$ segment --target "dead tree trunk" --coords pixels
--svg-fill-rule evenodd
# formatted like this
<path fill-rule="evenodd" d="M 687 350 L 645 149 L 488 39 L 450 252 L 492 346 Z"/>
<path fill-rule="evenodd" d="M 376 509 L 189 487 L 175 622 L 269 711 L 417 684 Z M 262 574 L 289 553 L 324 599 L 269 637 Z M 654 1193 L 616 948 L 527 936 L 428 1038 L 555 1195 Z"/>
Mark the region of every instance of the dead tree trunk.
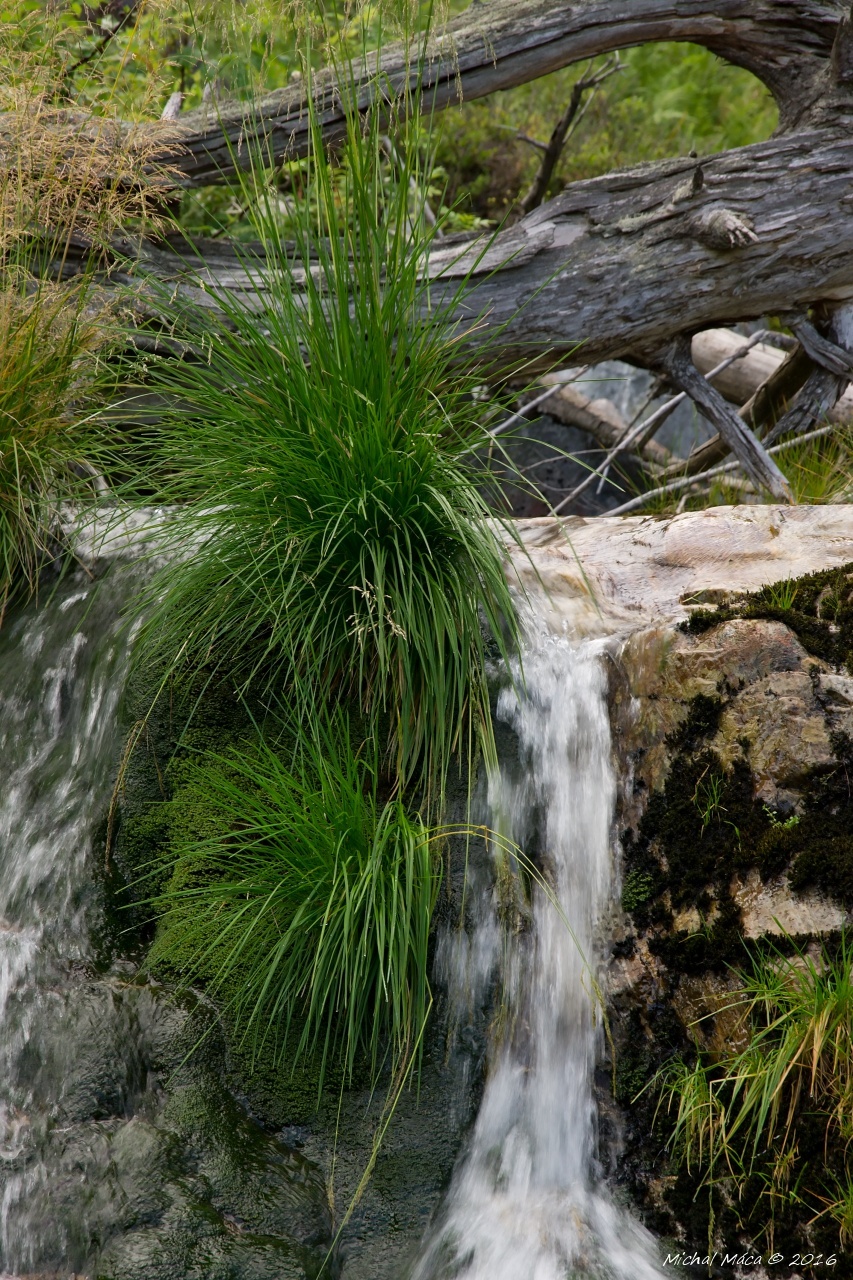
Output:
<path fill-rule="evenodd" d="M 853 130 L 845 120 L 698 161 L 684 158 L 577 183 L 494 239 L 484 255 L 479 245 L 440 247 L 431 258 L 431 274 L 450 283 L 471 271 L 473 283 L 464 308 L 470 317 L 486 315 L 491 326 L 503 326 L 501 344 L 506 358 L 541 358 L 543 365 L 569 355 L 587 364 L 616 356 L 655 366 L 658 352 L 676 335 L 853 296 Z M 237 290 L 247 285 L 239 254 L 218 241 L 204 252 L 209 283 Z M 192 276 L 184 257 L 152 249 L 147 265 L 169 277 Z M 729 235 L 714 228 L 727 218 L 734 228 Z M 738 240 L 738 227 L 750 230 L 749 239 Z"/>
<path fill-rule="evenodd" d="M 439 106 L 529 79 L 576 60 L 650 40 L 691 39 L 758 75 L 773 92 L 781 110 L 782 130 L 768 142 L 700 160 L 678 159 L 577 183 L 497 237 L 474 271 L 469 310 L 505 327 L 507 353 L 552 359 L 580 351 L 585 362 L 626 355 L 643 363 L 654 363 L 658 352 L 677 334 L 853 295 L 853 23 L 842 0 L 592 0 L 568 6 L 564 0 L 497 0 L 473 6 L 452 25 L 420 69 Z M 304 150 L 306 122 L 301 89 L 273 95 L 253 111 L 237 108 L 202 127 L 200 112 L 181 118 L 196 129 L 181 140 L 187 154 L 176 158 L 193 184 L 225 174 L 252 128 L 265 133 L 277 154 Z M 382 59 L 382 87 L 407 91 L 419 67 L 400 50 L 389 49 Z M 479 251 L 447 246 L 433 256 L 432 273 L 450 280 L 469 270 Z M 328 76 L 319 87 L 327 136 L 336 137 L 343 123 L 340 95 Z M 219 267 L 230 287 L 239 287 L 239 263 L 219 248 L 209 264 L 214 280 Z M 365 102 L 376 88 L 367 68 L 356 91 Z M 170 274 L 181 266 L 166 255 L 159 260 Z"/>
<path fill-rule="evenodd" d="M 379 86 L 387 99 L 406 99 L 419 77 L 426 101 L 438 108 L 533 78 L 570 63 L 648 41 L 691 40 L 757 75 L 773 93 L 780 110 L 780 129 L 770 141 L 703 159 L 682 158 L 575 183 L 485 245 L 440 245 L 430 259 L 430 275 L 449 284 L 471 273 L 459 320 L 485 318 L 477 333 L 499 330 L 502 357 L 547 365 L 568 357 L 588 363 L 619 356 L 671 374 L 673 344 L 701 330 L 769 314 L 799 313 L 801 346 L 815 367 L 799 396 L 819 396 L 821 410 L 831 409 L 852 372 L 846 343 L 832 337 L 832 319 L 853 295 L 853 15 L 847 0 L 587 0 L 497 0 L 473 5 L 417 60 L 400 49 L 386 50 L 380 66 L 363 66 L 350 93 L 365 107 Z M 228 175 L 251 137 L 261 138 L 275 157 L 304 153 L 308 126 L 302 89 L 272 95 L 253 109 L 231 108 L 213 118 L 189 115 L 179 164 L 189 185 Z M 777 469 L 757 441 L 732 423 L 723 443 L 736 450 L 749 474 L 782 494 Z M 324 136 L 332 143 L 344 130 L 343 92 L 328 73 L 314 84 Z M 209 283 L 235 290 L 246 284 L 237 257 L 218 246 L 207 262 Z M 816 307 L 826 313 L 826 347 L 819 349 L 802 328 L 803 313 Z M 707 412 L 710 399 L 682 360 L 680 382 Z M 169 254 L 154 254 L 150 265 L 180 278 L 182 264 Z M 812 422 L 814 413 L 794 405 L 790 424 Z"/>
<path fill-rule="evenodd" d="M 823 75 L 844 10 L 843 0 L 590 0 L 569 4 L 564 0 L 491 0 L 488 5 L 476 2 L 430 41 L 426 49 L 389 46 L 381 57 L 356 66 L 353 84 L 341 85 L 331 70 L 316 75 L 312 87 L 324 136 L 330 144 L 343 137 L 347 123 L 342 97 L 365 108 L 380 88 L 383 100 L 404 100 L 420 85 L 424 110 L 439 110 L 529 81 L 576 62 L 635 45 L 657 41 L 689 41 L 705 47 L 727 61 L 751 71 L 767 85 L 779 104 L 783 128 L 791 128 L 821 95 Z M 219 182 L 248 161 L 252 142 L 260 142 L 274 160 L 306 155 L 310 131 L 303 83 L 273 93 L 252 105 L 211 103 L 183 116 L 182 154 L 175 159 L 188 186 Z"/>

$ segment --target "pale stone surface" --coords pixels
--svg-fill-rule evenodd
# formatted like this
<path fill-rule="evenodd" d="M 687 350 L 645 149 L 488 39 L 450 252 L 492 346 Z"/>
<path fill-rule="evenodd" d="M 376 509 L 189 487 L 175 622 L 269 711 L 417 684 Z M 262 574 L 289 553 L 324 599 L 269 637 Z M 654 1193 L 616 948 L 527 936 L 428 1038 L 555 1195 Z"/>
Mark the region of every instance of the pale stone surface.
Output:
<path fill-rule="evenodd" d="M 733 894 L 743 914 L 743 932 L 749 939 L 768 934 L 819 934 L 837 930 L 847 923 L 848 913 L 821 894 L 809 891 L 794 895 L 784 877 L 763 885 L 756 869 L 747 872 L 745 882 L 736 881 Z"/>
<path fill-rule="evenodd" d="M 561 630 L 565 623 L 583 634 L 599 635 L 678 620 L 687 615 L 687 603 L 718 602 L 735 592 L 754 590 L 775 581 L 853 562 L 853 504 L 820 506 L 759 506 L 720 507 L 663 518 L 658 516 L 531 519 L 517 522 L 524 547 L 511 549 L 514 570 L 552 629 Z"/>

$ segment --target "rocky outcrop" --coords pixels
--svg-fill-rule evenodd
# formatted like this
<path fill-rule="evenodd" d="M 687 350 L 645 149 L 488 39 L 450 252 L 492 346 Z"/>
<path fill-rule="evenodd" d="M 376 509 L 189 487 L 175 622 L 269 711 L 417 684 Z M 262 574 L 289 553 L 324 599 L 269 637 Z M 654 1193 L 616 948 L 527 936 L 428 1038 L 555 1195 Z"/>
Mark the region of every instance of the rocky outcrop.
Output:
<path fill-rule="evenodd" d="M 591 635 L 611 635 L 611 713 L 621 786 L 616 828 L 622 859 L 622 912 L 612 925 L 615 942 L 607 980 L 618 1109 L 602 1105 L 615 1179 L 624 1183 L 658 1233 L 707 1254 L 708 1232 L 725 1244 L 757 1244 L 766 1224 L 745 1193 L 713 1206 L 696 1168 L 688 1173 L 670 1158 L 667 1123 L 648 1085 L 658 1067 L 675 1055 L 716 1061 L 745 1044 L 744 1013 L 737 1007 L 738 971 L 767 946 L 813 948 L 838 938 L 853 913 L 853 507 L 821 508 L 723 508 L 662 520 L 530 521 L 523 531 L 529 558 L 514 557 L 529 593 L 547 593 L 546 613 L 554 630 L 569 626 Z M 792 1202 L 777 1210 L 776 1239 L 785 1246 L 838 1252 L 838 1228 L 829 1217 L 819 1221 Z M 842 1146 L 814 1157 L 844 1173 Z"/>
<path fill-rule="evenodd" d="M 513 564 L 534 608 L 554 629 L 601 637 L 610 665 L 611 719 L 621 785 L 615 832 L 622 856 L 622 902 L 611 923 L 614 944 L 607 982 L 614 1074 L 602 1073 L 602 1134 L 614 1181 L 622 1183 L 658 1234 L 699 1248 L 709 1239 L 708 1200 L 695 1197 L 697 1181 L 672 1166 L 648 1084 L 662 1061 L 698 1046 L 714 1059 L 743 1044 L 746 1027 L 732 999 L 748 947 L 792 936 L 806 944 L 836 936 L 853 913 L 853 667 L 849 585 L 853 580 L 853 507 L 723 508 L 671 518 L 522 521 Z M 135 1206 L 137 1172 L 155 1157 L 151 1125 L 178 1144 L 156 1206 L 135 1211 L 108 1246 L 106 1278 L 157 1275 L 145 1250 L 159 1248 L 165 1231 L 184 1248 L 220 1250 L 224 1276 L 236 1249 L 248 1276 L 277 1232 L 298 1244 L 293 1273 L 319 1265 L 332 1241 L 325 1181 L 334 1169 L 337 1217 L 354 1194 L 369 1157 L 382 1100 L 358 1088 L 317 1113 L 312 1080 L 301 1092 L 287 1071 L 245 1073 L 220 1045 L 207 1064 L 187 1066 L 187 1108 L 130 1125 L 113 1158 L 117 1177 Z M 345 1232 L 334 1264 L 346 1278 L 402 1276 L 447 1181 L 479 1099 L 490 1010 L 477 1008 L 451 1051 L 442 1008 L 427 1050 L 420 1094 L 405 1092 L 368 1188 Z M 296 1226 L 263 1222 L 242 1188 L 239 1150 L 217 1155 L 224 1140 L 206 1115 L 212 1106 L 264 1167 L 281 1165 L 286 1182 L 304 1184 Z M 114 859 L 134 864 L 155 855 L 129 846 L 135 782 L 129 774 Z M 733 1244 L 751 1240 L 749 1215 L 718 1206 L 717 1229 Z M 802 1245 L 813 1229 L 795 1214 L 779 1226 Z M 188 1229 L 182 1196 L 189 1185 L 198 1211 Z"/>

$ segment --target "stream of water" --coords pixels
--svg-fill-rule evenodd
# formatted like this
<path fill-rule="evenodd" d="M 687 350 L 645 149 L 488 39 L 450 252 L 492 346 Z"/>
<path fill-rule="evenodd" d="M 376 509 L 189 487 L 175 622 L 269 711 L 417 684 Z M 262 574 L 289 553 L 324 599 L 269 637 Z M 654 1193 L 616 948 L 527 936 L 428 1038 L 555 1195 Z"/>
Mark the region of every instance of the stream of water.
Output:
<path fill-rule="evenodd" d="M 594 1070 L 602 1050 L 603 1028 L 594 993 L 602 958 L 603 928 L 614 893 L 614 861 L 611 826 L 616 795 L 601 643 L 572 644 L 566 639 L 541 636 L 532 641 L 524 660 L 524 684 L 501 693 L 497 716 L 515 732 L 517 759 L 504 757 L 499 775 L 491 781 L 488 798 L 489 824 L 527 850 L 535 850 L 556 902 L 536 886 L 529 928 L 509 934 L 509 954 L 500 955 L 506 936 L 498 922 L 498 905 L 485 883 L 472 885 L 473 929 L 447 934 L 439 958 L 456 1004 L 477 999 L 501 962 L 504 973 L 505 1026 L 492 1047 L 485 1092 L 468 1148 L 456 1171 L 444 1209 L 415 1274 L 417 1280 L 559 1280 L 582 1275 L 610 1280 L 652 1280 L 660 1276 L 655 1241 L 602 1186 L 598 1170 Z"/>
<path fill-rule="evenodd" d="M 0 852 L 0 1173 L 0 1268 L 17 1275 L 47 1263 L 74 1265 L 87 1243 L 73 1239 L 76 1231 L 86 1236 L 81 1203 L 67 1216 L 61 1203 L 83 1185 L 93 1157 L 91 1132 L 84 1151 L 75 1143 L 75 1087 L 80 1078 L 71 1043 L 94 1043 L 82 1024 L 91 1010 L 79 982 L 90 961 L 93 889 L 91 867 L 92 832 L 107 803 L 118 747 L 117 703 L 123 686 L 127 641 L 118 624 L 118 613 L 127 589 L 128 570 L 103 598 L 86 582 L 65 584 L 47 608 L 24 610 L 0 632 Z M 132 1064 L 119 1060 L 103 1084 L 102 1110 L 121 1110 Z"/>

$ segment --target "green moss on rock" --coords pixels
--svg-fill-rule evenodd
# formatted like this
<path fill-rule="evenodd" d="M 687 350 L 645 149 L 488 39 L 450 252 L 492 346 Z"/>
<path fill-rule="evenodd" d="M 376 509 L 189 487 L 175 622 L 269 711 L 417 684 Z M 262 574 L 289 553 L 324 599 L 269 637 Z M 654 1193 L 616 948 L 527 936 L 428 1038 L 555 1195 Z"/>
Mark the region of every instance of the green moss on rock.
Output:
<path fill-rule="evenodd" d="M 840 567 L 770 584 L 731 603 L 712 609 L 695 609 L 680 627 L 686 632 L 697 636 L 726 621 L 737 618 L 767 619 L 781 622 L 796 635 L 807 652 L 837 667 L 845 667 L 853 674 L 853 562 Z"/>
<path fill-rule="evenodd" d="M 785 874 L 793 893 L 817 889 L 844 906 L 853 908 L 853 743 L 848 733 L 830 732 L 832 759 L 797 775 L 794 797 L 784 792 L 778 811 L 757 800 L 748 739 L 737 739 L 741 752 L 732 759 L 732 742 L 722 744 L 725 760 L 715 752 L 715 740 L 728 699 L 739 696 L 720 672 L 719 696 L 694 698 L 679 729 L 669 735 L 670 761 L 664 786 L 651 796 L 636 830 L 623 834 L 625 872 L 623 903 L 638 936 L 621 942 L 618 954 L 628 956 L 642 944 L 659 963 L 648 1002 L 613 1017 L 617 1045 L 616 1098 L 629 1112 L 625 1124 L 625 1148 L 620 1175 L 646 1207 L 646 1221 L 656 1231 L 706 1253 L 708 1239 L 752 1242 L 758 1251 L 772 1247 L 787 1256 L 810 1249 L 838 1254 L 834 1275 L 853 1277 L 853 1263 L 838 1246 L 838 1227 L 828 1217 L 818 1219 L 803 1190 L 823 1194 L 848 1176 L 845 1142 L 826 1142 L 826 1116 L 813 1115 L 814 1104 L 804 1097 L 796 1106 L 799 1194 L 768 1196 L 775 1167 L 773 1153 L 760 1153 L 739 1198 L 724 1186 L 699 1189 L 700 1173 L 680 1167 L 670 1146 L 674 1118 L 657 1109 L 655 1091 L 642 1088 L 674 1054 L 690 1063 L 700 1052 L 714 1062 L 713 1021 L 693 1022 L 701 1013 L 702 992 L 724 991 L 733 971 L 748 964 L 750 954 L 790 952 L 809 943 L 809 936 L 746 939 L 736 891 L 750 873 L 767 882 Z M 733 619 L 769 619 L 783 624 L 795 634 L 806 651 L 832 667 L 853 670 L 853 564 L 793 581 L 777 583 L 716 610 L 695 610 L 681 628 L 694 636 Z M 832 724 L 833 711 L 820 692 L 819 668 L 814 668 L 816 697 Z"/>

